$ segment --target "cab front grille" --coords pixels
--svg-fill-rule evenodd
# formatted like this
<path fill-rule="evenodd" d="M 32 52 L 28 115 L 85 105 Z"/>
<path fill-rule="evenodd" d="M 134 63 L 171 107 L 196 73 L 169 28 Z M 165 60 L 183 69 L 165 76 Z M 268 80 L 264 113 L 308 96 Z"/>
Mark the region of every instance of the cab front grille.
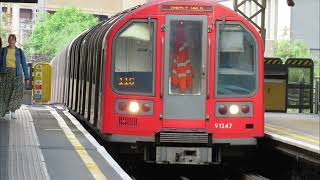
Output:
<path fill-rule="evenodd" d="M 160 143 L 187 143 L 204 144 L 208 144 L 209 142 L 209 134 L 205 132 L 165 132 L 160 132 L 159 135 L 159 139 Z"/>
<path fill-rule="evenodd" d="M 120 127 L 121 126 L 134 127 L 138 125 L 138 119 L 136 118 L 126 117 L 122 117 L 122 116 L 118 118 L 119 122 Z"/>

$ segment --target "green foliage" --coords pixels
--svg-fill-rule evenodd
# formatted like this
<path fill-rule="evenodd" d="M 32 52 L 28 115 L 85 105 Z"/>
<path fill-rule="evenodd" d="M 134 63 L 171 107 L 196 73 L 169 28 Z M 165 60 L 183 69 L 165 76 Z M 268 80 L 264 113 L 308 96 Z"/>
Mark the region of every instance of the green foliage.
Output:
<path fill-rule="evenodd" d="M 311 81 L 310 76 L 310 69 L 308 68 L 289 68 L 288 74 L 289 72 L 289 77 L 288 81 L 291 83 L 300 84 L 298 83 L 310 84 Z"/>
<path fill-rule="evenodd" d="M 0 28 L 0 35 L 2 42 L 2 47 L 6 44 L 7 38 L 9 33 L 6 27 L 7 22 L 7 18 L 6 16 L 2 14 L 2 15 L 0 14 L 1 21 Z"/>
<path fill-rule="evenodd" d="M 302 41 L 297 40 L 293 41 L 285 40 L 281 40 L 277 42 L 275 46 L 275 55 L 278 57 L 282 58 L 282 60 L 285 60 L 290 57 L 303 58 L 309 58 L 313 59 L 315 65 L 314 68 L 314 76 L 319 76 L 319 71 L 320 58 L 315 57 L 310 51 L 306 44 Z M 291 73 L 297 78 L 294 78 L 298 81 L 300 79 L 302 79 L 298 77 L 302 74 L 299 75 L 299 72 L 295 72 L 297 73 Z"/>
<path fill-rule="evenodd" d="M 4 46 L 5 42 L 7 38 L 6 38 L 8 35 L 8 33 L 6 29 L 1 25 L 0 28 L 0 36 L 2 40 L 2 46 Z"/>
<path fill-rule="evenodd" d="M 281 40 L 276 43 L 275 52 L 276 56 L 281 58 L 285 60 L 286 59 L 290 57 L 294 57 L 298 58 L 299 57 L 308 58 L 312 58 L 312 54 L 310 53 L 309 49 L 302 41 L 296 40 L 292 42 L 288 40 Z"/>
<path fill-rule="evenodd" d="M 83 31 L 97 24 L 98 20 L 92 15 L 86 14 L 75 8 L 61 8 L 56 12 L 52 15 L 46 13 L 41 15 L 40 20 L 36 25 L 33 32 L 32 36 L 28 39 L 24 45 L 27 54 L 30 54 L 33 49 L 33 53 L 42 54 L 46 54 L 51 58 L 55 56 L 57 52 L 58 52 L 70 41 Z"/>

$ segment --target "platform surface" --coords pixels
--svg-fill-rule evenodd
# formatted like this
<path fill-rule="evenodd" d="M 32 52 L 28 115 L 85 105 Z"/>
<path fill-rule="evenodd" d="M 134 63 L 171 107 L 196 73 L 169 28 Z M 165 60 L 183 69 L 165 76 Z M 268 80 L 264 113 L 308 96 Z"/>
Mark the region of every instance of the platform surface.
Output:
<path fill-rule="evenodd" d="M 49 106 L 24 106 L 16 112 L 17 119 L 8 121 L 4 120 L 0 120 L 0 180 L 45 180 L 49 179 L 58 180 L 62 179 L 66 180 L 71 179 L 131 179 L 102 147 L 94 139 L 80 124 L 77 120 L 61 107 Z M 265 130 L 266 134 L 275 140 L 315 152 L 320 154 L 320 116 L 316 114 L 311 115 L 305 114 L 265 113 Z"/>
<path fill-rule="evenodd" d="M 278 113 L 265 113 L 265 134 L 276 140 L 314 152 L 320 154 L 320 114 L 300 114 Z"/>
<path fill-rule="evenodd" d="M 58 180 L 79 179 L 83 180 L 90 179 L 131 179 L 111 157 L 103 147 L 99 145 L 89 133 L 66 111 L 61 108 L 57 108 L 53 106 L 24 106 L 16 112 L 18 118 L 9 121 L 1 119 L 0 122 L 0 180 Z"/>

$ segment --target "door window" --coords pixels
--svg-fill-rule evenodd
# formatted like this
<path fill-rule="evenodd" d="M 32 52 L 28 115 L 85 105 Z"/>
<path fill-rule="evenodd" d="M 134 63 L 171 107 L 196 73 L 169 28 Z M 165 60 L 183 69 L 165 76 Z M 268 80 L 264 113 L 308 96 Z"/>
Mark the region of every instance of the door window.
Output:
<path fill-rule="evenodd" d="M 170 26 L 169 59 L 170 62 L 169 67 L 169 95 L 200 95 L 201 91 L 201 85 L 202 53 L 202 40 L 203 26 L 202 21 L 178 20 L 170 20 Z"/>

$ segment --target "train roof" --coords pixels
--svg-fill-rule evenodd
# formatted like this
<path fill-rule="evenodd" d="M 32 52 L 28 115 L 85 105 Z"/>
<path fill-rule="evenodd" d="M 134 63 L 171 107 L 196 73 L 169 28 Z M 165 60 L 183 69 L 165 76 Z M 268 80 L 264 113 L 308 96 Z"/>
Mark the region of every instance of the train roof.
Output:
<path fill-rule="evenodd" d="M 109 36 L 117 31 L 113 31 L 114 27 L 119 27 L 124 25 L 126 19 L 130 19 L 134 18 L 138 19 L 141 18 L 145 19 L 146 15 L 151 17 L 155 15 L 158 16 L 164 16 L 170 14 L 175 15 L 199 15 L 203 14 L 211 16 L 216 20 L 221 20 L 224 16 L 228 21 L 228 18 L 235 20 L 240 20 L 248 27 L 258 36 L 259 35 L 255 28 L 240 15 L 234 11 L 214 1 L 210 0 L 155 0 L 145 4 L 134 7 L 118 13 L 106 20 L 93 27 L 80 35 L 76 38 L 70 43 L 69 50 L 74 51 L 79 51 L 89 54 L 93 56 L 85 58 L 96 58 L 101 59 L 101 52 L 106 46 L 106 41 Z M 84 52 L 92 51 L 97 54 L 90 53 L 92 54 Z M 82 46 L 81 44 L 87 44 L 86 46 Z"/>
<path fill-rule="evenodd" d="M 182 3 L 180 4 L 189 3 L 205 3 L 209 5 L 213 5 L 220 4 L 213 0 L 152 0 L 146 3 L 147 4 L 155 4 L 170 3 Z"/>

